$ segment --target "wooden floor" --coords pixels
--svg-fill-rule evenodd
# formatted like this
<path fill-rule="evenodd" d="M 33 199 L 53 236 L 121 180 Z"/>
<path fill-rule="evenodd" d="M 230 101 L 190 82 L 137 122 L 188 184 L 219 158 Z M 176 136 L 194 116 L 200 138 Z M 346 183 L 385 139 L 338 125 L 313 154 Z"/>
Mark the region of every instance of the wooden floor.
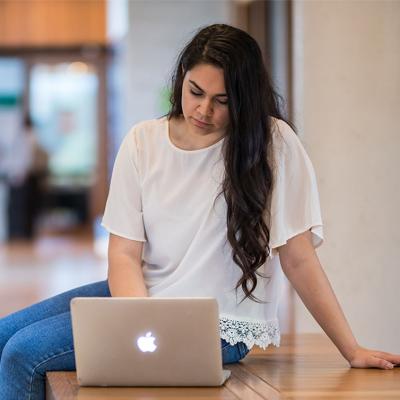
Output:
<path fill-rule="evenodd" d="M 368 369 L 351 369 L 325 335 L 313 334 L 304 334 L 296 336 L 290 335 L 282 336 L 282 342 L 280 348 L 270 347 L 266 351 L 258 350 L 252 351 L 241 363 L 224 366 L 232 371 L 232 377 L 220 388 L 79 388 L 75 372 L 48 373 L 48 400 L 74 399 L 87 400 L 91 399 L 102 400 L 148 399 L 157 400 L 187 399 L 202 400 L 210 399 L 271 400 L 283 399 L 288 400 L 345 400 L 373 400 L 400 399 L 400 367 L 392 370 Z"/>
<path fill-rule="evenodd" d="M 24 242 L 16 242 L 0 245 L 0 317 L 48 297 L 78 286 L 107 278 L 107 266 L 106 259 L 95 254 L 91 235 L 88 231 L 83 229 L 67 234 L 43 234 L 34 241 Z"/>

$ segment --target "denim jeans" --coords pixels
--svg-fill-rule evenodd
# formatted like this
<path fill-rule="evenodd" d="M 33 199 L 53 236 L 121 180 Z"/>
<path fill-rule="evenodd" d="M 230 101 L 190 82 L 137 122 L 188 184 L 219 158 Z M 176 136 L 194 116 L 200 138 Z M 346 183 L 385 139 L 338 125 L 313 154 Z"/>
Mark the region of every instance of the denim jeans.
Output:
<path fill-rule="evenodd" d="M 45 399 L 45 379 L 47 371 L 75 371 L 75 362 L 70 311 L 70 300 L 74 297 L 111 297 L 107 281 L 102 281 L 76 288 L 48 299 L 0 319 L 0 400 L 40 400 Z M 246 356 L 248 349 L 244 343 L 239 343 L 233 346 L 221 338 L 221 350 L 224 364 L 237 362 Z"/>

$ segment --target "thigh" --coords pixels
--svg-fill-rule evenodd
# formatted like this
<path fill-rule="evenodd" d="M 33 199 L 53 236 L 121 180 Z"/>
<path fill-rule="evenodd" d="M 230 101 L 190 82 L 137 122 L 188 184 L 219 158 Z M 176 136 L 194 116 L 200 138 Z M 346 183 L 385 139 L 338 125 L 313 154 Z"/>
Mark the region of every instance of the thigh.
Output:
<path fill-rule="evenodd" d="M 0 319 L 0 357 L 4 347 L 9 339 L 18 331 L 34 323 L 70 311 L 70 300 L 75 297 L 111 297 L 107 280 L 86 285 L 73 289 L 37 303 Z"/>
<path fill-rule="evenodd" d="M 232 345 L 223 339 L 221 339 L 221 345 L 223 364 L 236 363 L 240 361 L 242 359 L 248 354 L 249 350 L 246 345 L 242 342 L 240 342 L 236 343 L 238 344 Z"/>

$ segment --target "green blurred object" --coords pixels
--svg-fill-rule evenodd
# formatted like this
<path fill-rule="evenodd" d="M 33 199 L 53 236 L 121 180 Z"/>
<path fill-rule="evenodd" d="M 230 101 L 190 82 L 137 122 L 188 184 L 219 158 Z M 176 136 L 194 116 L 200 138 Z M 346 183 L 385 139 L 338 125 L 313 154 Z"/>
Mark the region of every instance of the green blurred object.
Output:
<path fill-rule="evenodd" d="M 171 91 L 168 87 L 163 87 L 160 91 L 158 97 L 158 106 L 159 110 L 162 115 L 166 114 L 170 111 L 171 105 L 170 101 Z"/>
<path fill-rule="evenodd" d="M 13 107 L 19 104 L 21 99 L 19 98 L 21 97 L 15 94 L 0 94 L 0 107 Z"/>

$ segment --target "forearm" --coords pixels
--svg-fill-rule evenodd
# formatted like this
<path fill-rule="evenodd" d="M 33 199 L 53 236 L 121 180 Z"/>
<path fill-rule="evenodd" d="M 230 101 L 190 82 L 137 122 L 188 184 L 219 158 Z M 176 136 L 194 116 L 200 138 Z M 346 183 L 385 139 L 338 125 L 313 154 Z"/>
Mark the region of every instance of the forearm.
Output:
<path fill-rule="evenodd" d="M 121 254 L 119 255 L 109 256 L 108 283 L 112 297 L 148 297 L 148 293 L 144 281 L 142 270 L 142 267 L 139 263 L 133 262 L 127 255 Z"/>
<path fill-rule="evenodd" d="M 317 258 L 305 260 L 294 267 L 289 268 L 284 271 L 286 275 L 305 305 L 312 315 L 346 359 L 349 360 L 354 350 L 358 345 L 355 338 L 333 291 L 329 281 L 322 267 Z"/>

